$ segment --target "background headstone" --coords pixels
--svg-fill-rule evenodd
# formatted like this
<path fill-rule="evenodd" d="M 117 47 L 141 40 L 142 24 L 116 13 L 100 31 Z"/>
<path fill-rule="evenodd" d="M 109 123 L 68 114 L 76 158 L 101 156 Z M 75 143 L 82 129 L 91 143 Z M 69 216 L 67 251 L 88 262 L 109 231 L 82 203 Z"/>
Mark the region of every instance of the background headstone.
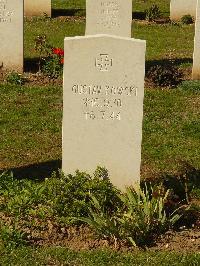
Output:
<path fill-rule="evenodd" d="M 196 8 L 197 0 L 171 0 L 170 7 L 170 19 L 173 20 L 180 20 L 182 16 L 190 14 L 195 20 L 196 16 Z"/>
<path fill-rule="evenodd" d="M 65 55 L 64 78 L 63 106 L 63 145 L 62 168 L 65 173 L 71 173 L 78 169 L 89 173 L 93 173 L 97 166 L 107 167 L 112 183 L 118 187 L 123 188 L 132 184 L 140 180 L 141 145 L 142 133 L 143 104 L 144 86 L 145 52 L 145 41 L 106 35 L 96 35 L 92 36 L 69 38 L 65 38 Z"/>
<path fill-rule="evenodd" d="M 86 0 L 86 35 L 105 34 L 109 34 L 126 37 L 131 37 L 132 10 L 132 0 L 116 0 L 112 1 L 108 0 Z"/>
<path fill-rule="evenodd" d="M 4 70 L 8 69 L 9 70 L 14 70 L 19 72 L 23 72 L 23 0 L 0 0 L 0 67 Z"/>
<path fill-rule="evenodd" d="M 27 16 L 42 16 L 46 14 L 49 17 L 51 17 L 51 0 L 24 0 L 24 15 Z"/>
<path fill-rule="evenodd" d="M 199 80 L 200 78 L 200 1 L 198 0 L 197 3 L 196 13 L 195 30 L 194 48 L 193 59 L 192 79 L 196 79 Z"/>

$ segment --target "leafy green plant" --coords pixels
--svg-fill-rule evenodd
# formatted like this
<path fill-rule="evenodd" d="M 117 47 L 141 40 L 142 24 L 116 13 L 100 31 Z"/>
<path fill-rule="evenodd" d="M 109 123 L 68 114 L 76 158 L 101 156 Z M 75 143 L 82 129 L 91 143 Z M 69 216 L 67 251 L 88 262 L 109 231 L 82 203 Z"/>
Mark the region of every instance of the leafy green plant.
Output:
<path fill-rule="evenodd" d="M 118 226 L 119 226 L 117 216 L 116 218 L 115 214 L 111 215 L 109 213 L 104 207 L 103 205 L 100 205 L 99 201 L 93 196 L 91 196 L 91 207 L 88 208 L 89 217 L 77 217 L 73 219 L 77 220 L 87 223 L 90 227 L 94 229 L 96 234 L 100 237 L 102 237 L 110 240 L 114 240 L 115 242 L 120 238 L 120 234 Z"/>
<path fill-rule="evenodd" d="M 151 7 L 145 10 L 146 18 L 147 21 L 154 21 L 156 19 L 160 18 L 161 14 L 161 13 L 159 8 L 160 7 L 155 4 L 154 3 Z"/>
<path fill-rule="evenodd" d="M 55 178 L 46 180 L 46 186 L 49 188 L 46 192 L 48 196 L 51 200 L 51 207 L 54 211 L 57 216 L 62 218 L 62 220 L 68 223 L 75 222 L 75 221 L 69 217 L 87 217 L 87 208 L 91 205 L 90 198 L 91 196 L 95 196 L 98 200 L 109 212 L 113 212 L 116 208 L 117 201 L 118 199 L 116 190 L 108 179 L 103 179 L 96 176 L 94 178 L 87 174 L 76 170 L 76 175 L 65 175 L 61 174 L 59 179 Z M 99 171 L 104 173 L 105 169 L 98 168 L 98 173 Z M 73 197 L 73 205 L 71 200 Z"/>
<path fill-rule="evenodd" d="M 160 188 L 151 187 L 151 191 L 146 187 L 144 190 L 140 188 L 136 189 L 132 188 L 127 188 L 126 193 L 122 194 L 117 194 L 122 204 L 115 212 L 111 214 L 105 210 L 95 197 L 91 197 L 91 207 L 88 207 L 89 217 L 78 217 L 76 218 L 87 223 L 99 236 L 116 241 L 119 239 L 124 240 L 135 246 L 145 245 L 157 235 L 176 223 L 180 219 L 181 215 L 177 214 L 175 209 L 168 217 L 165 211 L 165 203 L 167 199 L 169 191 L 162 194 Z"/>
<path fill-rule="evenodd" d="M 108 171 L 105 167 L 103 167 L 97 166 L 97 167 L 94 173 L 94 178 L 100 179 L 104 179 L 102 180 L 107 179 L 109 178 Z"/>
<path fill-rule="evenodd" d="M 29 210 L 37 210 L 37 211 L 42 213 L 42 212 L 41 208 L 37 207 L 44 203 L 44 207 L 45 207 L 47 203 L 46 202 L 48 198 L 46 197 L 45 192 L 46 188 L 45 184 L 35 183 L 33 181 L 29 180 L 16 180 L 12 179 L 13 186 L 8 188 L 7 192 L 8 193 L 4 192 L 4 207 L 3 207 L 6 212 L 12 215 L 24 217 L 26 215 L 31 211 Z"/>
<path fill-rule="evenodd" d="M 165 64 L 153 66 L 149 69 L 147 73 L 147 77 L 151 83 L 156 86 L 167 87 L 173 87 L 178 85 L 182 80 L 183 74 L 179 68 L 172 63 L 168 63 L 166 64 Z"/>
<path fill-rule="evenodd" d="M 185 15 L 181 17 L 181 22 L 184 24 L 188 24 L 186 25 L 190 24 L 193 24 L 194 22 L 193 17 L 191 15 L 187 14 L 188 15 Z"/>
<path fill-rule="evenodd" d="M 57 78 L 62 74 L 64 59 L 64 52 L 65 51 L 60 48 L 56 48 L 52 47 L 47 40 L 46 35 L 40 35 L 35 38 L 35 49 L 39 54 L 39 63 L 38 61 L 39 68 L 39 72 L 41 71 L 50 78 Z"/>
<path fill-rule="evenodd" d="M 121 195 L 121 198 L 124 204 L 125 208 L 122 216 L 120 220 L 123 226 L 123 233 L 131 242 L 136 245 L 144 245 L 150 241 L 154 236 L 161 233 L 173 225 L 180 219 L 180 215 L 178 215 L 175 211 L 168 216 L 166 215 L 165 206 L 167 199 L 169 191 L 163 192 L 161 187 L 152 187 L 148 190 L 146 185 L 145 189 L 137 188 L 139 189 L 128 188 L 125 194 Z"/>
<path fill-rule="evenodd" d="M 51 52 L 51 47 L 47 40 L 47 39 L 46 35 L 39 35 L 35 38 L 34 42 L 35 40 L 35 47 L 34 47 L 37 52 L 38 52 L 39 56 L 39 61 L 38 63 L 39 71 L 40 73 L 41 69 L 43 62 L 45 59 L 45 58 L 49 56 Z"/>
<path fill-rule="evenodd" d="M 0 239 L 2 240 L 4 247 L 5 247 L 10 250 L 11 250 L 17 247 L 25 245 L 27 243 L 26 238 L 26 233 L 18 229 L 14 226 L 0 225 Z"/>
<path fill-rule="evenodd" d="M 10 171 L 5 171 L 0 174 L 0 195 L 7 195 L 7 196 L 11 194 L 11 197 L 13 193 L 12 193 L 15 189 L 15 193 L 17 191 L 18 187 L 16 184 L 16 183 L 13 177 L 13 173 Z"/>
<path fill-rule="evenodd" d="M 62 74 L 63 68 L 63 61 L 59 56 L 55 54 L 51 54 L 48 58 L 45 59 L 42 69 L 42 72 L 50 78 L 57 78 Z"/>
<path fill-rule="evenodd" d="M 10 84 L 16 85 L 20 85 L 24 84 L 25 79 L 23 78 L 22 74 L 20 74 L 14 71 L 13 71 L 6 76 L 6 81 Z"/>

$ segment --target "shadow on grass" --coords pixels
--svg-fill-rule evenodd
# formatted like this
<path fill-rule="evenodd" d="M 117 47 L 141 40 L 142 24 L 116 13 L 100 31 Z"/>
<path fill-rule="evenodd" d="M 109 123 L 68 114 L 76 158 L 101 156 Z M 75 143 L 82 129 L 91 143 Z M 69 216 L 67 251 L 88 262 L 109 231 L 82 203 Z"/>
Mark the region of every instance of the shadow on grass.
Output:
<path fill-rule="evenodd" d="M 26 72 L 37 73 L 39 70 L 39 58 L 25 58 L 24 61 L 24 72 Z"/>
<path fill-rule="evenodd" d="M 145 184 L 150 184 L 150 186 L 154 186 L 154 185 L 158 186 L 162 183 L 166 189 L 169 189 L 173 191 L 173 195 L 175 195 L 179 201 L 183 201 L 186 200 L 186 194 L 190 194 L 193 189 L 200 189 L 200 169 L 196 168 L 186 161 L 180 161 L 180 165 L 179 170 L 176 174 L 172 174 L 164 173 L 159 176 L 156 178 L 148 178 L 142 181 L 141 184 L 142 187 L 145 187 Z"/>
<path fill-rule="evenodd" d="M 148 71 L 152 66 L 161 65 L 167 65 L 165 66 L 172 64 L 173 61 L 173 64 L 179 67 L 180 65 L 187 64 L 192 64 L 193 61 L 192 58 L 176 58 L 172 60 L 170 59 L 153 60 L 146 61 L 146 71 Z"/>
<path fill-rule="evenodd" d="M 132 12 L 132 19 L 145 20 L 146 16 L 146 12 L 142 12 L 136 11 L 137 12 Z"/>
<path fill-rule="evenodd" d="M 86 16 L 86 12 L 85 9 L 53 9 L 52 12 L 52 18 L 55 18 L 61 16 Z"/>
<path fill-rule="evenodd" d="M 52 161 L 45 162 L 29 165 L 22 167 L 10 169 L 13 173 L 14 177 L 18 179 L 25 179 L 23 178 L 32 179 L 43 180 L 48 177 L 49 178 L 54 171 L 56 174 L 57 175 L 59 171 L 60 168 L 61 170 L 61 160 L 54 160 Z"/>
<path fill-rule="evenodd" d="M 69 17 L 78 16 L 86 16 L 86 10 L 84 9 L 53 9 L 52 12 L 52 17 L 55 18 L 61 16 L 71 16 Z M 132 19 L 145 20 L 146 16 L 146 13 L 144 12 L 139 12 L 135 11 L 137 12 L 132 12 Z"/>

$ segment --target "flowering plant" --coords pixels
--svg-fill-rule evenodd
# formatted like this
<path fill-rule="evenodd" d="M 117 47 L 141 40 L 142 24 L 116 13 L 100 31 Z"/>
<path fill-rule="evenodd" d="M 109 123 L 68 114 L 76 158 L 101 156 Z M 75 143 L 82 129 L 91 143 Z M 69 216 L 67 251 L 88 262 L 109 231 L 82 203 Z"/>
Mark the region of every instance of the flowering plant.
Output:
<path fill-rule="evenodd" d="M 64 50 L 60 48 L 56 47 L 52 47 L 47 41 L 46 36 L 38 36 L 35 40 L 35 50 L 39 52 L 39 72 L 41 71 L 46 75 L 51 78 L 57 78 L 62 74 L 64 61 Z"/>
<path fill-rule="evenodd" d="M 64 50 L 60 48 L 52 48 L 52 52 L 55 54 L 56 54 L 61 57 L 65 56 L 64 55 Z"/>
<path fill-rule="evenodd" d="M 60 48 L 52 48 L 52 52 L 55 56 L 56 54 L 60 60 L 59 60 L 61 65 L 65 64 L 64 63 L 64 50 Z"/>
<path fill-rule="evenodd" d="M 60 48 L 51 48 L 51 51 L 48 56 L 45 60 L 44 64 L 42 68 L 43 73 L 50 77 L 51 78 L 57 78 L 61 75 L 63 70 L 64 56 L 64 50 Z"/>

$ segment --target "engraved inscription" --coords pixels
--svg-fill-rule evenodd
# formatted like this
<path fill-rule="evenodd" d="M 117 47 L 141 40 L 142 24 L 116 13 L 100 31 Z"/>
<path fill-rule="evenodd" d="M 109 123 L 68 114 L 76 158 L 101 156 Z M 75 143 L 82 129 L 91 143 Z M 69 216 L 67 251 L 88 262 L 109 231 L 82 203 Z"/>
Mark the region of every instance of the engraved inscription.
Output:
<path fill-rule="evenodd" d="M 94 107 L 99 108 L 97 107 L 103 108 L 101 107 L 108 108 L 112 108 L 113 106 L 118 107 L 122 107 L 122 100 L 120 99 L 115 99 L 117 98 L 111 99 L 107 99 L 103 98 L 105 99 L 97 98 L 85 98 L 84 97 L 83 102 L 86 107 L 92 107 L 92 108 Z"/>
<path fill-rule="evenodd" d="M 119 6 L 118 1 L 110 1 L 106 0 L 108 1 L 102 1 L 100 4 L 100 9 L 99 16 L 97 24 L 99 24 L 105 27 L 105 28 L 109 28 L 118 27 L 120 26 L 119 19 Z"/>
<path fill-rule="evenodd" d="M 103 84 L 105 85 L 97 84 L 96 85 L 90 84 L 74 84 L 71 89 L 73 94 L 80 97 L 80 103 L 83 108 L 83 115 L 86 120 L 97 120 L 95 119 L 102 120 L 116 120 L 120 121 L 122 118 L 122 113 L 125 106 L 124 102 L 126 97 L 130 98 L 131 97 L 137 97 L 137 91 L 138 91 L 137 87 L 133 85 L 127 86 L 118 86 L 110 84 Z"/>
<path fill-rule="evenodd" d="M 116 95 L 125 96 L 137 96 L 137 92 L 138 88 L 133 85 L 127 86 L 119 86 L 107 84 L 106 85 L 102 85 L 96 84 L 97 85 L 89 84 L 74 84 L 72 87 L 72 92 L 76 94 L 94 95 L 111 96 L 118 96 Z"/>
<path fill-rule="evenodd" d="M 113 64 L 113 59 L 110 59 L 108 54 L 100 54 L 98 58 L 95 59 L 95 64 L 96 68 L 100 71 L 108 71 Z"/>
<path fill-rule="evenodd" d="M 92 120 L 96 119 L 109 120 L 121 120 L 121 116 L 120 112 L 107 112 L 102 110 L 97 112 L 92 111 L 86 112 L 84 113 L 85 117 L 86 120 L 90 119 Z"/>
<path fill-rule="evenodd" d="M 12 17 L 14 14 L 14 12 L 12 11 L 7 10 L 7 0 L 0 0 L 0 23 L 11 22 L 12 22 Z"/>

